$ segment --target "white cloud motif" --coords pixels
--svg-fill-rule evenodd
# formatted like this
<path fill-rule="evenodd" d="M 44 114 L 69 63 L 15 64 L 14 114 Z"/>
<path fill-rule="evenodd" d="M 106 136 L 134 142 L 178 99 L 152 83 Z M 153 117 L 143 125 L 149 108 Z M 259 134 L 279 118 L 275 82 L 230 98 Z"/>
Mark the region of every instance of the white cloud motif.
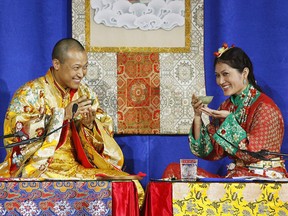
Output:
<path fill-rule="evenodd" d="M 114 10 L 116 14 L 123 15 L 127 13 L 129 13 L 129 9 L 132 4 L 129 1 L 125 0 L 120 0 L 116 1 L 113 5 L 112 10 Z"/>
<path fill-rule="evenodd" d="M 185 11 L 184 2 L 182 1 L 170 1 L 167 6 L 168 10 L 170 10 L 172 14 L 173 13 L 178 14 L 184 17 L 185 15 Z"/>
<path fill-rule="evenodd" d="M 133 14 L 124 14 L 119 16 L 118 15 L 117 26 L 118 27 L 124 27 L 126 29 L 133 29 L 138 27 L 135 25 L 135 21 L 137 17 Z"/>
<path fill-rule="evenodd" d="M 129 9 L 129 13 L 130 13 L 137 16 L 138 17 L 139 17 L 146 14 L 146 5 L 141 3 L 135 3 L 131 5 Z"/>
<path fill-rule="evenodd" d="M 94 20 L 97 24 L 103 24 L 110 27 L 117 26 L 117 22 L 119 14 L 118 16 L 115 12 L 115 11 L 108 9 L 103 9 L 95 13 Z"/>
<path fill-rule="evenodd" d="M 147 14 L 147 15 L 139 17 L 135 20 L 135 25 L 142 30 L 153 30 L 161 28 L 163 21 L 158 17 L 152 14 Z"/>
<path fill-rule="evenodd" d="M 133 4 L 128 0 L 91 0 L 90 4 L 95 13 L 94 18 L 94 22 L 98 24 L 102 24 L 109 27 L 116 27 L 128 29 L 154 30 L 158 29 L 171 30 L 176 27 L 183 26 L 185 23 L 185 0 L 139 0 Z"/>
<path fill-rule="evenodd" d="M 180 26 L 184 25 L 185 21 L 184 22 L 184 17 L 180 16 L 182 15 L 172 13 L 167 15 L 163 18 L 163 25 L 162 25 L 164 29 L 169 30 L 170 30 L 178 26 Z"/>

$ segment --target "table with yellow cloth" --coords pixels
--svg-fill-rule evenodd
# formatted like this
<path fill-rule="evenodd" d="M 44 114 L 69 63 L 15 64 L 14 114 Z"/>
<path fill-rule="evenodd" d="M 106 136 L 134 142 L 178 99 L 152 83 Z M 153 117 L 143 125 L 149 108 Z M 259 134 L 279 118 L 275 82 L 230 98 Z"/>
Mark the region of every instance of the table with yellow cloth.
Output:
<path fill-rule="evenodd" d="M 213 181 L 199 182 L 161 181 L 153 181 L 148 184 L 146 191 L 145 203 L 143 210 L 143 215 L 150 216 L 167 216 L 172 215 L 176 216 L 211 215 L 248 215 L 288 215 L 288 182 L 257 182 L 247 181 L 243 182 L 229 181 L 221 181 L 217 182 Z"/>

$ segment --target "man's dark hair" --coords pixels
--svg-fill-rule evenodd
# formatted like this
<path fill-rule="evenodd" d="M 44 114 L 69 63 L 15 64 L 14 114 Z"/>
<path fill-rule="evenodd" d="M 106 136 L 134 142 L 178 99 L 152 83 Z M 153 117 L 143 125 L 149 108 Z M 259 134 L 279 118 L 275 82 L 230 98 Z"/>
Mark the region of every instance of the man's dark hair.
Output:
<path fill-rule="evenodd" d="M 85 51 L 85 49 L 80 42 L 75 39 L 71 38 L 64 38 L 57 42 L 54 47 L 52 53 L 52 61 L 53 59 L 57 59 L 61 62 L 59 63 L 64 63 L 67 56 L 67 54 L 68 50 L 75 49 L 79 51 Z"/>

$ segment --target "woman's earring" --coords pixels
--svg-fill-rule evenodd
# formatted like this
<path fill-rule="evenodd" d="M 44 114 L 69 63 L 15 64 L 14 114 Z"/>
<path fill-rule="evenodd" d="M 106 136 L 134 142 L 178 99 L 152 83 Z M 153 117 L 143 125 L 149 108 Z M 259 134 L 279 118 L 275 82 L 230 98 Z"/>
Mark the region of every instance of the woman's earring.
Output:
<path fill-rule="evenodd" d="M 244 85 L 246 85 L 246 79 L 244 79 L 243 82 Z"/>

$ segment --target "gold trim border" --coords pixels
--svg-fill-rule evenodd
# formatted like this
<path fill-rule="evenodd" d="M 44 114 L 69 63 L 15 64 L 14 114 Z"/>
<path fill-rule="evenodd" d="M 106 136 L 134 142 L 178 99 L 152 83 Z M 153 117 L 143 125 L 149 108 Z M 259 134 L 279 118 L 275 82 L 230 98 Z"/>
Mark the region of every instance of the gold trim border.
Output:
<path fill-rule="evenodd" d="M 91 52 L 145 52 L 157 52 L 162 53 L 160 52 L 166 53 L 164 52 L 171 53 L 181 53 L 190 52 L 191 36 L 191 7 L 190 0 L 185 0 L 185 47 L 159 47 L 161 48 L 155 47 L 91 47 L 90 42 L 90 0 L 85 0 L 85 29 L 86 51 Z"/>

